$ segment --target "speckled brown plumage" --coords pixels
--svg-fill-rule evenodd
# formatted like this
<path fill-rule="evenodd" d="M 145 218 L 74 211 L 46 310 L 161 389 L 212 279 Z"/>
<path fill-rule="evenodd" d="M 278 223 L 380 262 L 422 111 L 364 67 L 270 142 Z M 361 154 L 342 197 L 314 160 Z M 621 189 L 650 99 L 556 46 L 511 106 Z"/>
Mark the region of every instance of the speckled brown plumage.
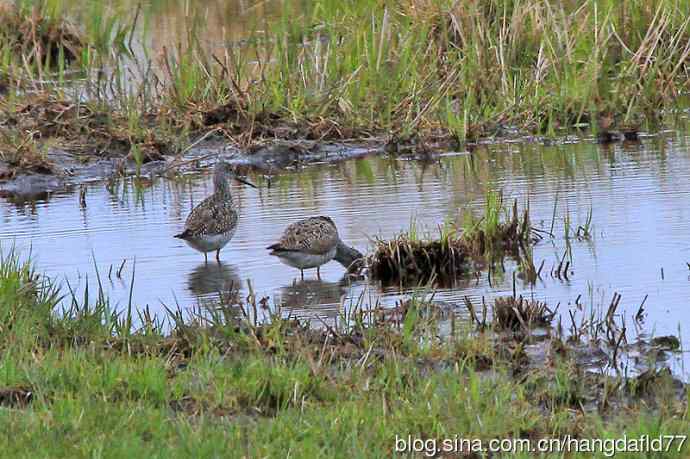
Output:
<path fill-rule="evenodd" d="M 191 211 L 185 223 L 185 229 L 180 236 L 200 236 L 222 234 L 230 231 L 237 226 L 238 220 L 238 213 L 232 200 L 215 193 L 205 199 Z"/>
<path fill-rule="evenodd" d="M 232 238 L 238 225 L 239 215 L 233 200 L 228 179 L 233 178 L 254 188 L 254 185 L 235 176 L 233 168 L 223 161 L 219 161 L 214 168 L 214 193 L 205 199 L 194 208 L 186 220 L 184 231 L 174 237 L 182 239 L 189 245 L 204 254 L 206 260 L 208 251 L 216 251 L 216 257 L 219 261 L 219 252 Z"/>
<path fill-rule="evenodd" d="M 316 268 L 317 276 L 320 279 L 320 266 L 334 260 L 348 269 L 355 269 L 362 264 L 355 263 L 362 258 L 362 254 L 355 249 L 344 244 L 340 238 L 335 223 L 329 217 L 323 216 L 310 217 L 291 224 L 286 228 L 278 242 L 268 247 L 270 254 L 279 258 L 282 263 L 299 269 L 303 278 L 305 269 Z"/>
<path fill-rule="evenodd" d="M 309 254 L 318 255 L 327 253 L 337 246 L 339 239 L 337 229 L 333 221 L 329 217 L 323 216 L 310 217 L 291 224 L 285 229 L 282 236 L 278 242 L 268 247 L 268 249 L 279 251 L 297 251 Z"/>

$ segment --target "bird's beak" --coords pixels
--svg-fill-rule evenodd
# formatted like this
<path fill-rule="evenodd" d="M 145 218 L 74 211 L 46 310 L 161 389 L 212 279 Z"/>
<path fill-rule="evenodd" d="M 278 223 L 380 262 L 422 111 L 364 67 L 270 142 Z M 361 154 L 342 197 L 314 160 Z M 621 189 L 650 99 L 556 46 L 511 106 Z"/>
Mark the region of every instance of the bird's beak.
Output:
<path fill-rule="evenodd" d="M 257 188 L 256 185 L 255 185 L 250 182 L 243 179 L 239 177 L 235 176 L 234 178 L 239 182 L 246 185 L 250 186 L 254 188 Z"/>

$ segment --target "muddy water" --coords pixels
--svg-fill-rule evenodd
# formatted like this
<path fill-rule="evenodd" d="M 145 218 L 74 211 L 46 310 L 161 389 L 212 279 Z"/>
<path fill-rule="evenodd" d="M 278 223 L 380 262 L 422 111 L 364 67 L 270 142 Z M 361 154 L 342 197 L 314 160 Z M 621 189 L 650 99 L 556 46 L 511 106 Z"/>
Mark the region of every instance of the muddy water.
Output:
<path fill-rule="evenodd" d="M 137 184 L 131 179 L 109 188 L 102 182 L 87 184 L 86 207 L 81 208 L 77 192 L 54 193 L 42 201 L 15 203 L 5 200 L 0 205 L 0 237 L 4 251 L 14 244 L 25 256 L 30 250 L 39 269 L 79 291 L 88 283 L 96 289 L 96 266 L 111 302 L 124 307 L 128 302 L 131 278 L 135 268 L 133 298 L 135 305 L 161 311 L 162 305 L 186 307 L 217 297 L 218 291 L 239 284 L 246 294 L 249 280 L 255 292 L 304 315 L 332 317 L 355 302 L 391 304 L 411 291 L 357 281 L 352 284 L 343 279 L 343 270 L 336 262 L 324 266 L 320 282 L 311 271 L 300 281 L 298 271 L 283 265 L 265 251 L 288 223 L 308 215 L 328 214 L 337 222 L 343 239 L 366 252 L 373 236 L 391 237 L 415 220 L 419 232 L 433 232 L 444 220 L 461 221 L 465 211 L 481 215 L 487 190 L 501 190 L 506 199 L 517 199 L 520 204 L 529 201 L 533 222 L 550 231 L 555 203 L 554 240 L 543 240 L 534 250 L 535 265 L 545 261 L 542 280 L 531 286 L 517 278 L 517 292 L 560 305 L 563 312 L 577 300 L 586 307 L 607 307 L 615 291 L 622 294 L 620 310 L 629 322 L 646 295 L 646 329 L 656 335 L 676 334 L 680 328 L 687 349 L 690 318 L 690 216 L 690 157 L 685 136 L 669 134 L 637 143 L 600 146 L 586 143 L 555 146 L 509 144 L 481 147 L 472 152 L 445 153 L 429 161 L 373 157 L 336 164 L 320 164 L 274 177 L 269 188 L 265 177 L 249 176 L 262 187 L 257 190 L 234 185 L 234 192 L 242 207 L 239 230 L 222 254 L 222 262 L 205 264 L 202 256 L 171 236 L 179 232 L 190 209 L 212 191 L 209 173 L 195 174 L 177 182 L 160 179 Z M 509 260 L 489 278 L 486 271 L 460 279 L 454 287 L 437 291 L 435 299 L 458 305 L 466 294 L 475 301 L 512 293 L 515 264 Z M 591 208 L 593 232 L 592 240 L 564 239 L 565 219 L 574 227 L 584 223 Z M 569 280 L 552 278 L 547 272 L 561 260 L 568 246 L 571 264 Z M 120 278 L 115 274 L 125 259 Z"/>

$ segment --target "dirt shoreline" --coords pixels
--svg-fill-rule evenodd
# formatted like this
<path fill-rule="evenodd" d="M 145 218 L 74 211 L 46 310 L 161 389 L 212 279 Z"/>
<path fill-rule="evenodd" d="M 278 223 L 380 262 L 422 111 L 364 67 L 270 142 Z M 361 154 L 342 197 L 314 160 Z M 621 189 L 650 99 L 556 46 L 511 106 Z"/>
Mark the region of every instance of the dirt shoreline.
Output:
<path fill-rule="evenodd" d="M 50 169 L 40 172 L 13 169 L 8 163 L 0 160 L 0 196 L 29 197 L 65 189 L 70 186 L 117 177 L 137 175 L 150 178 L 157 176 L 172 177 L 179 174 L 203 170 L 210 166 L 217 157 L 222 157 L 246 171 L 270 175 L 286 170 L 296 169 L 313 164 L 334 163 L 384 153 L 384 148 L 375 144 L 347 144 L 304 142 L 283 142 L 256 149 L 252 151 L 243 151 L 214 141 L 191 149 L 182 156 L 168 156 L 163 159 L 144 162 L 138 169 L 136 161 L 125 158 L 100 158 L 86 162 L 80 161 L 77 156 L 61 149 L 51 148 L 45 158 L 51 165 Z"/>

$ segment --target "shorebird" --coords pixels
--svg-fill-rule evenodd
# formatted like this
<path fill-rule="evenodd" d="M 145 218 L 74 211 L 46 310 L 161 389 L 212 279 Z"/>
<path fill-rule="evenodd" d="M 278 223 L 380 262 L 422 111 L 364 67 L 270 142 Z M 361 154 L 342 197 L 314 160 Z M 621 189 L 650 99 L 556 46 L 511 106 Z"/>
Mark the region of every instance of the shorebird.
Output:
<path fill-rule="evenodd" d="M 351 268 L 356 260 L 362 258 L 362 254 L 355 249 L 344 244 L 339 237 L 337 229 L 332 219 L 326 216 L 318 216 L 306 218 L 291 224 L 287 227 L 279 241 L 266 249 L 271 250 L 270 255 L 276 256 L 285 264 L 300 269 L 302 280 L 304 276 L 304 269 L 317 268 L 317 276 L 320 280 L 320 266 L 334 259 L 347 268 Z"/>
<path fill-rule="evenodd" d="M 234 179 L 244 184 L 257 188 L 253 184 L 237 176 L 232 166 L 220 159 L 215 165 L 213 178 L 214 190 L 213 194 L 205 199 L 192 210 L 185 223 L 184 232 L 173 236 L 183 240 L 194 249 L 203 253 L 206 261 L 208 252 L 216 251 L 216 260 L 220 261 L 220 250 L 232 239 L 237 227 L 239 214 L 233 201 L 230 186 L 230 179 Z"/>

